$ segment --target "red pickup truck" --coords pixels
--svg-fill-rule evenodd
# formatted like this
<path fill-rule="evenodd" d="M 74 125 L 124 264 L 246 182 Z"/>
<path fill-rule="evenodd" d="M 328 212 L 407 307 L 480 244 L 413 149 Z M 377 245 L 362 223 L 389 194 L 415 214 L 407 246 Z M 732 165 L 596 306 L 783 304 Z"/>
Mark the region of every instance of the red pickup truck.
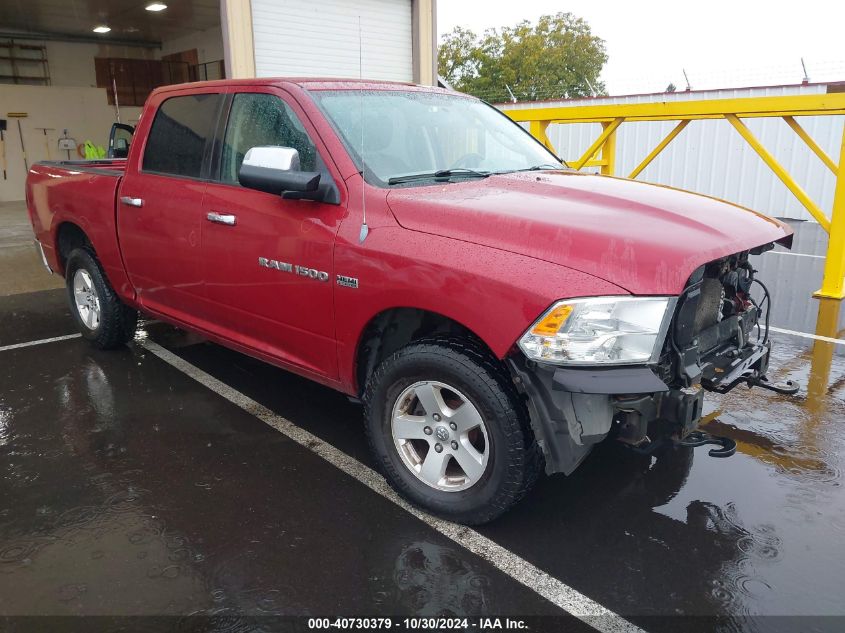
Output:
<path fill-rule="evenodd" d="M 114 348 L 133 339 L 139 310 L 362 400 L 370 445 L 386 478 L 406 498 L 441 516 L 464 523 L 488 522 L 522 498 L 542 471 L 571 473 L 597 443 L 610 438 L 645 453 L 664 443 L 720 443 L 710 454 L 729 455 L 731 442 L 699 432 L 703 390 L 727 391 L 740 383 L 790 391 L 767 382 L 769 296 L 748 259 L 779 244 L 791 247 L 792 231 L 781 222 L 735 205 L 666 187 L 573 172 L 527 132 L 491 106 L 464 94 L 407 84 L 326 79 L 252 79 L 169 86 L 152 92 L 132 138 L 119 141 L 126 158 L 88 162 L 44 162 L 32 167 L 25 186 L 28 209 L 47 267 L 65 277 L 72 311 L 82 334 L 99 348 Z"/>

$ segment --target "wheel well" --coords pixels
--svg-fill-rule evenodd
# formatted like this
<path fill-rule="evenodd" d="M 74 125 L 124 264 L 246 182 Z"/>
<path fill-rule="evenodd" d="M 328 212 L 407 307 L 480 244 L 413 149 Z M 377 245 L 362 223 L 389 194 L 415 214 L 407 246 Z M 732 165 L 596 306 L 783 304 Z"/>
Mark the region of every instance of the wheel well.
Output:
<path fill-rule="evenodd" d="M 83 230 L 77 225 L 69 222 L 65 222 L 58 227 L 56 240 L 59 263 L 63 272 L 65 269 L 65 264 L 70 254 L 75 248 L 86 247 L 92 248 L 91 242 Z"/>
<path fill-rule="evenodd" d="M 411 342 L 434 335 L 443 335 L 471 340 L 492 356 L 495 357 L 487 345 L 470 330 L 461 324 L 441 314 L 416 308 L 395 308 L 379 313 L 370 321 L 365 329 L 357 350 L 356 359 L 356 377 L 358 394 L 362 393 L 369 377 L 381 361 Z"/>

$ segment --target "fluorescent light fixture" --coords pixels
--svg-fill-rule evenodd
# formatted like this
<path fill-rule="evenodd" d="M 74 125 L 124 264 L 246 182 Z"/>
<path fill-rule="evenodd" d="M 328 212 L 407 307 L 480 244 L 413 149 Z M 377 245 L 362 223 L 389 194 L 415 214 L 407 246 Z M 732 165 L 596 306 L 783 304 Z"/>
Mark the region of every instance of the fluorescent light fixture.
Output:
<path fill-rule="evenodd" d="M 100 25 L 93 28 L 93 32 L 103 34 L 103 33 L 107 33 L 111 31 L 110 27 L 104 25 Z"/>
<path fill-rule="evenodd" d="M 146 11 L 157 12 L 167 9 L 167 5 L 163 3 L 157 2 L 153 2 L 145 7 Z"/>

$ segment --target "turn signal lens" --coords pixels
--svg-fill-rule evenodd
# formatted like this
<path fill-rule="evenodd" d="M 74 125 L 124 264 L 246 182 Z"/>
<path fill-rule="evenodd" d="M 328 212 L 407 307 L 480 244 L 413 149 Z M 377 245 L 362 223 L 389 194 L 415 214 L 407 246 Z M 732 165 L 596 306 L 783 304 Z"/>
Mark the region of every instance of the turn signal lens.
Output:
<path fill-rule="evenodd" d="M 558 304 L 543 317 L 531 330 L 532 334 L 540 336 L 552 336 L 556 335 L 574 309 L 572 305 L 566 304 Z"/>

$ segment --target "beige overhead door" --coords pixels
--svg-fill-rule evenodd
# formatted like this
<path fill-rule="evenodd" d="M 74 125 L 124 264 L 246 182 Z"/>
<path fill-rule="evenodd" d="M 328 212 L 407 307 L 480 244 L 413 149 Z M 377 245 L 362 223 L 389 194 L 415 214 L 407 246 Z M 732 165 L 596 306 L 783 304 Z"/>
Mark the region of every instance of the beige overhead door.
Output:
<path fill-rule="evenodd" d="M 257 77 L 288 76 L 318 76 L 357 77 L 401 81 L 413 81 L 412 42 L 412 13 L 411 0 L 252 0 L 252 15 L 256 73 Z M 359 16 L 360 24 L 363 62 L 359 69 Z"/>

